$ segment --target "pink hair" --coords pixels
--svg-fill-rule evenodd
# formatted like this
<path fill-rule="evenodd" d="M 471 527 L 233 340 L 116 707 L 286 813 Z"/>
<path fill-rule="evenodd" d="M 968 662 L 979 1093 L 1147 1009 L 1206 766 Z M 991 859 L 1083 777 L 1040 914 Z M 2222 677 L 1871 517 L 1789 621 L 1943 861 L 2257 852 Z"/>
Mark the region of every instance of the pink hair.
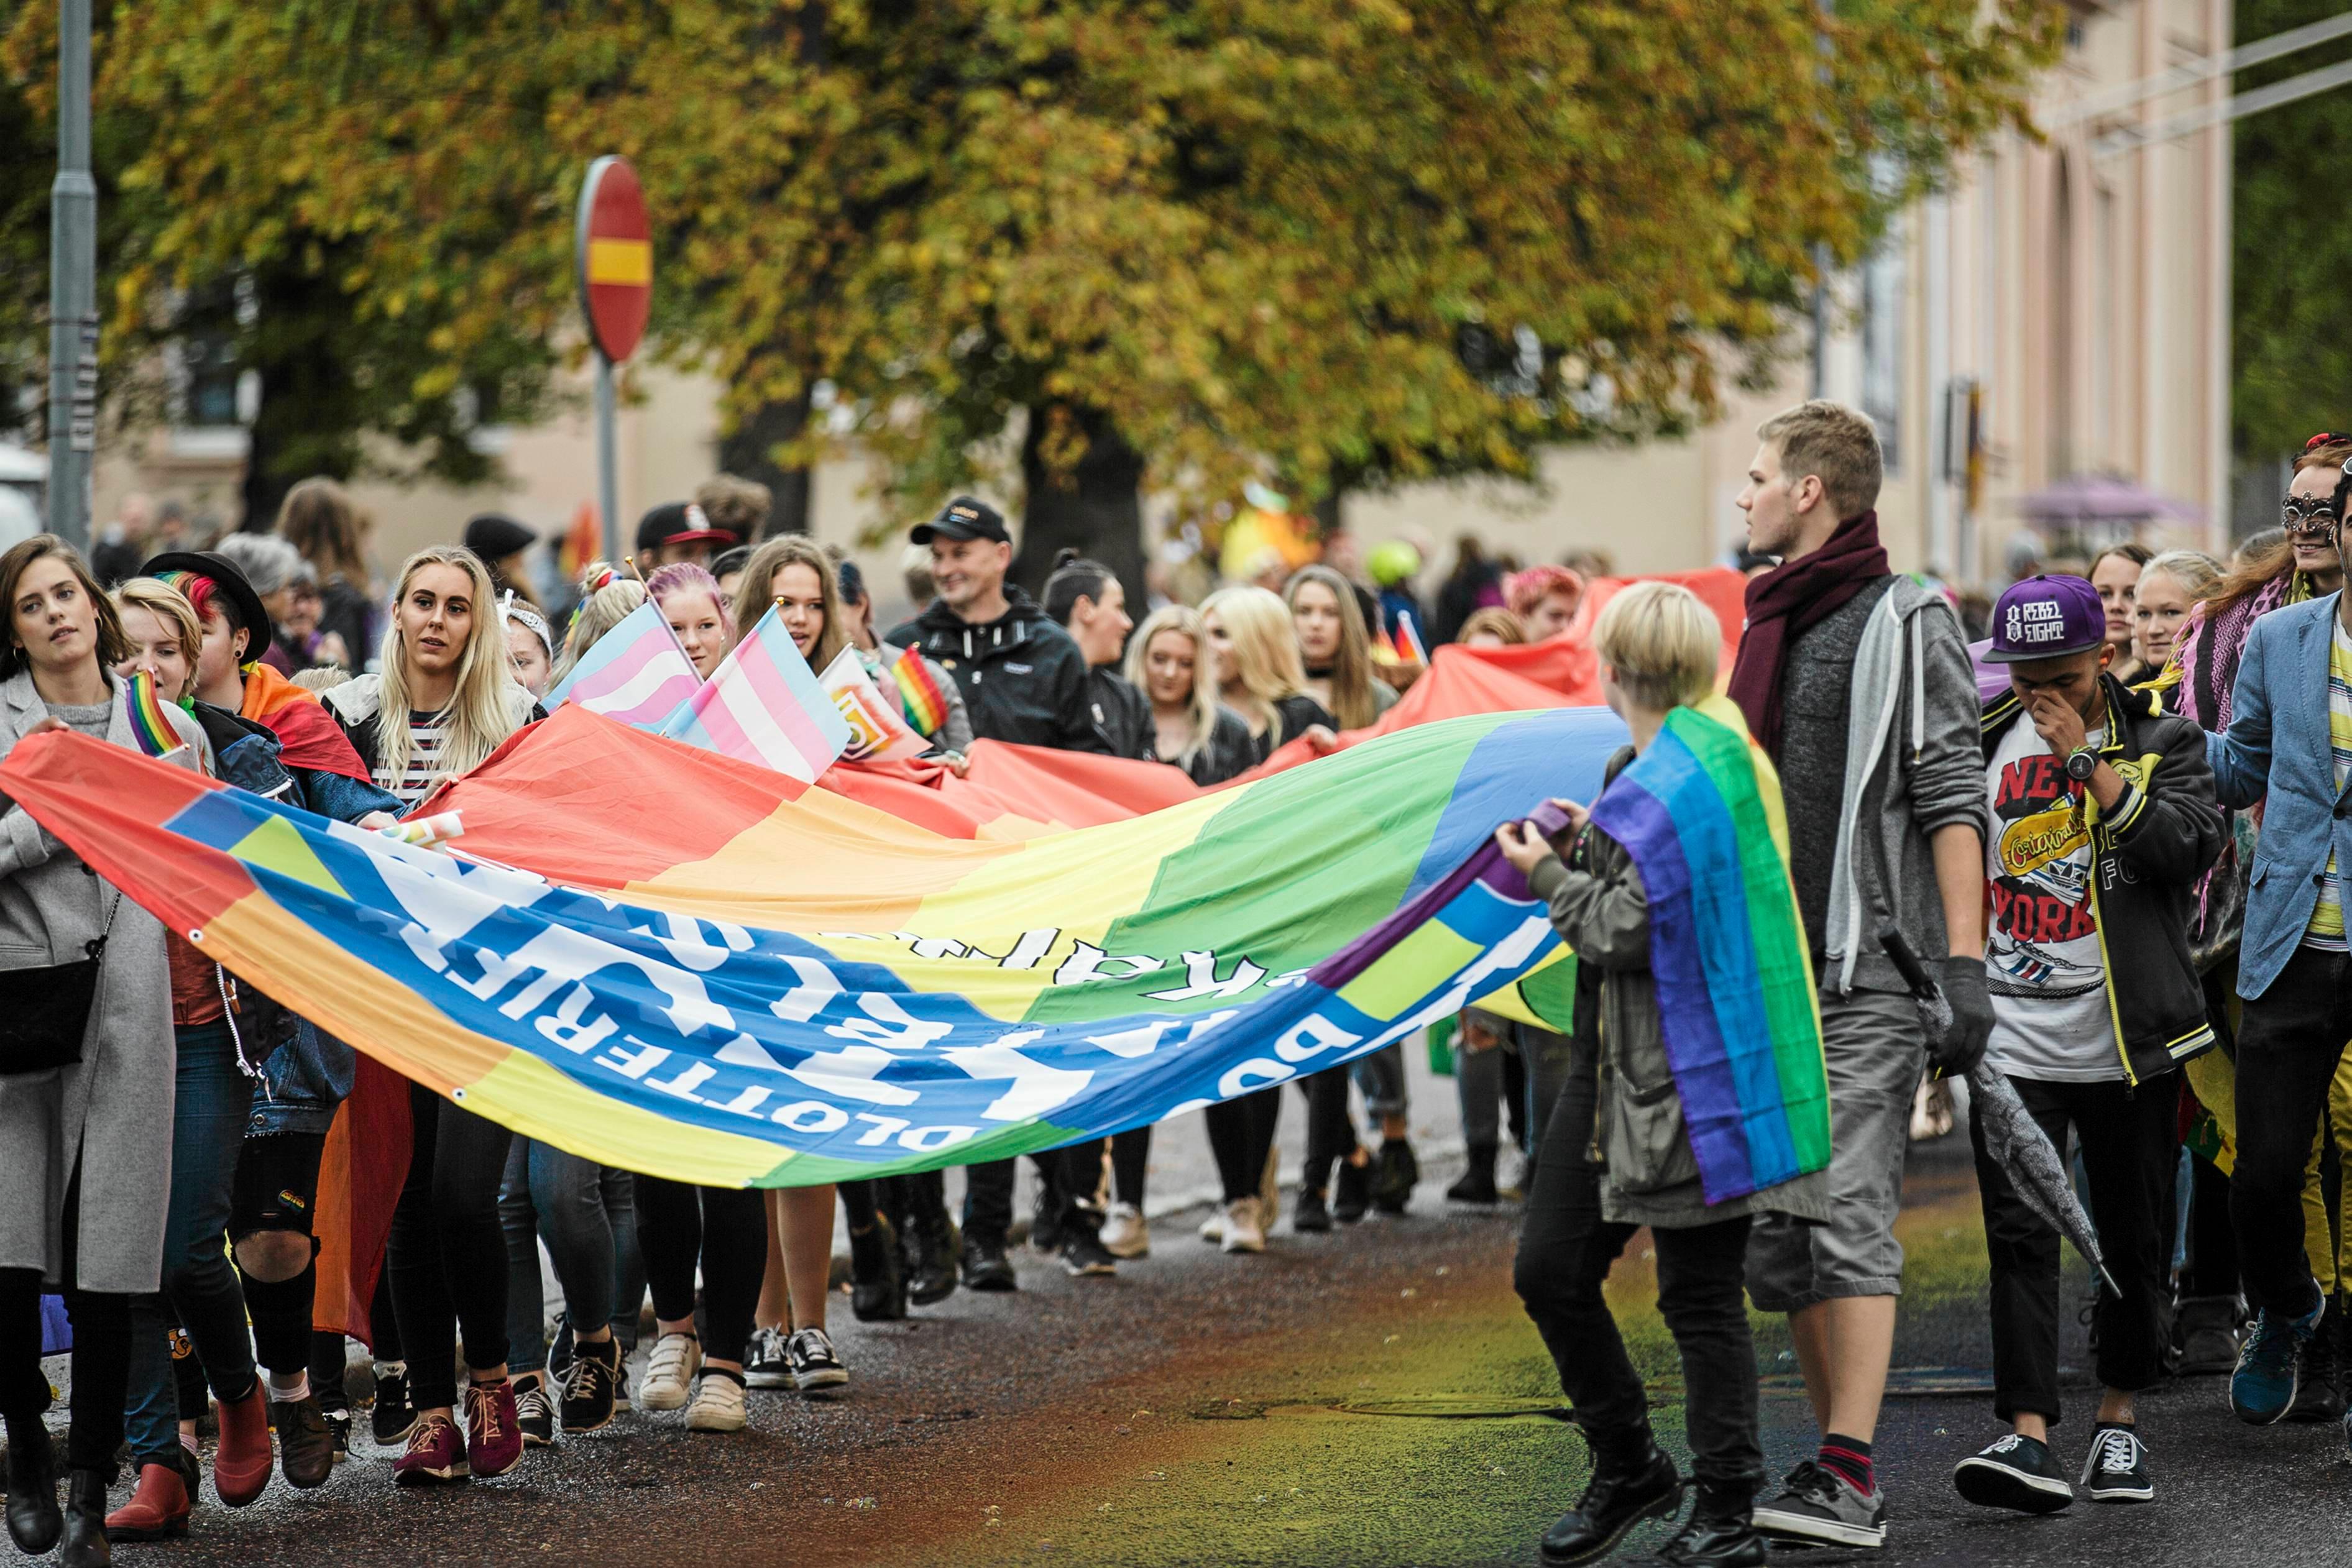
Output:
<path fill-rule="evenodd" d="M 716 608 L 727 640 L 731 643 L 735 636 L 734 617 L 715 577 L 704 566 L 690 562 L 677 562 L 659 568 L 645 580 L 648 597 L 666 609 L 667 599 L 678 593 L 707 593 Z"/>
<path fill-rule="evenodd" d="M 1572 569 L 1559 565 L 1540 564 L 1510 575 L 1504 583 L 1506 603 L 1512 612 L 1522 617 L 1528 616 L 1544 599 L 1557 592 L 1568 594 L 1572 600 L 1580 602 L 1586 586 L 1584 578 Z"/>

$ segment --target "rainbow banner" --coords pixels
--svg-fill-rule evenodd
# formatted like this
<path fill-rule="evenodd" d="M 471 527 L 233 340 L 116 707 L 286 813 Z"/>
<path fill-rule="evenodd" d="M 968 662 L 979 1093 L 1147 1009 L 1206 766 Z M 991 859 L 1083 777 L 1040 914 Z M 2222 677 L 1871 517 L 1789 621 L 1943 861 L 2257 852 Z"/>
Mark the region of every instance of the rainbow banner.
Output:
<path fill-rule="evenodd" d="M 1717 1204 L 1827 1166 L 1830 1148 L 1829 1101 L 1813 974 L 1788 870 L 1786 818 L 1772 766 L 1749 741 L 1736 707 L 1717 696 L 1698 710 L 1676 709 L 1649 749 L 1628 765 L 1592 807 L 1592 822 L 1626 848 L 1640 875 L 1649 908 L 1652 967 L 1664 1041 L 1706 1201 Z"/>
<path fill-rule="evenodd" d="M 1469 716 L 1371 740 L 1329 758 L 1122 821 L 1016 839 L 950 837 L 824 789 L 565 709 L 424 807 L 464 814 L 458 855 L 433 852 L 221 787 L 71 734 L 32 737 L 0 764 L 0 789 L 202 951 L 389 1067 L 502 1124 L 598 1162 L 705 1184 L 797 1186 L 985 1159 L 1100 1136 L 1354 1059 L 1470 1002 L 1564 1025 L 1573 974 L 1540 906 L 1491 846 L 1493 827 L 1554 793 L 1589 799 L 1623 727 L 1603 709 Z M 549 789 L 537 730 L 601 764 L 566 766 Z"/>

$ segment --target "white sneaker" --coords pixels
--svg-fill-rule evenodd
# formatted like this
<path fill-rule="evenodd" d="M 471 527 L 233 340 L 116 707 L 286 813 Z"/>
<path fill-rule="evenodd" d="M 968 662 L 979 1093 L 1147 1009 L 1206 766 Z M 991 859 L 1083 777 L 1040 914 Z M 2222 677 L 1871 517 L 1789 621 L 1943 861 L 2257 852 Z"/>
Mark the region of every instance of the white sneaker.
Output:
<path fill-rule="evenodd" d="M 703 1361 L 698 1340 L 689 1333 L 675 1333 L 662 1334 L 651 1353 L 644 1380 L 635 1393 L 638 1408 L 654 1411 L 674 1411 L 687 1406 L 692 1382 Z"/>
<path fill-rule="evenodd" d="M 745 1387 L 733 1377 L 715 1371 L 703 1374 L 698 1382 L 686 1421 L 688 1430 L 718 1433 L 741 1431 L 748 1424 Z"/>
<path fill-rule="evenodd" d="M 1198 1228 L 1198 1236 L 1205 1243 L 1214 1245 L 1222 1242 L 1225 1233 L 1225 1218 L 1223 1213 L 1213 1213 Z"/>
<path fill-rule="evenodd" d="M 1265 1232 L 1260 1218 L 1261 1207 L 1258 1198 L 1251 1197 L 1237 1200 L 1227 1206 L 1222 1246 L 1223 1251 L 1258 1253 L 1265 1249 Z"/>
<path fill-rule="evenodd" d="M 1517 1144 L 1506 1142 L 1500 1155 L 1496 1177 L 1498 1195 L 1523 1198 L 1530 1168 L 1526 1154 Z"/>
<path fill-rule="evenodd" d="M 1132 1259 L 1149 1256 L 1150 1238 L 1148 1223 L 1137 1205 L 1116 1201 L 1109 1206 L 1098 1239 L 1105 1249 L 1119 1259 Z"/>

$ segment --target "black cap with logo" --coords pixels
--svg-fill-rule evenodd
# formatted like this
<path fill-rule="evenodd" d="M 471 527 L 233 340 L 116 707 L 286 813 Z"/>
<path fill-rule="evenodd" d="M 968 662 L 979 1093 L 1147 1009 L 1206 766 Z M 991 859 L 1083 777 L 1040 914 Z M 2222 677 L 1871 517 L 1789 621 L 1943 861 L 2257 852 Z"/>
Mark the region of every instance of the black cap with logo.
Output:
<path fill-rule="evenodd" d="M 1009 544 L 1012 540 L 1001 514 L 985 503 L 969 496 L 960 496 L 950 500 L 933 520 L 915 527 L 910 536 L 913 543 L 924 546 L 937 538 L 962 540 L 983 538 Z"/>

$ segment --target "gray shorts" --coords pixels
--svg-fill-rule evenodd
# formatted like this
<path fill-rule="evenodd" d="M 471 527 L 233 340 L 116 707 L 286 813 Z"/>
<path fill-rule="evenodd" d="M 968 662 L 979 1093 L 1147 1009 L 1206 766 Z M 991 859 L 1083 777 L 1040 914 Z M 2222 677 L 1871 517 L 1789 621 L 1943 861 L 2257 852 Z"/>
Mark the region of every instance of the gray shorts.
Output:
<path fill-rule="evenodd" d="M 1757 1309 L 1777 1312 L 1794 1312 L 1833 1297 L 1899 1296 L 1903 1251 L 1893 1232 L 1899 1207 L 1912 1103 L 1925 1064 L 1925 1036 L 1914 1001 L 1904 994 L 1859 990 L 1841 998 L 1825 990 L 1820 994 L 1832 1122 L 1832 1155 L 1828 1172 L 1831 1219 L 1819 1225 L 1772 1213 L 1759 1218 L 1752 1230 L 1748 1257 L 1748 1287 Z"/>

